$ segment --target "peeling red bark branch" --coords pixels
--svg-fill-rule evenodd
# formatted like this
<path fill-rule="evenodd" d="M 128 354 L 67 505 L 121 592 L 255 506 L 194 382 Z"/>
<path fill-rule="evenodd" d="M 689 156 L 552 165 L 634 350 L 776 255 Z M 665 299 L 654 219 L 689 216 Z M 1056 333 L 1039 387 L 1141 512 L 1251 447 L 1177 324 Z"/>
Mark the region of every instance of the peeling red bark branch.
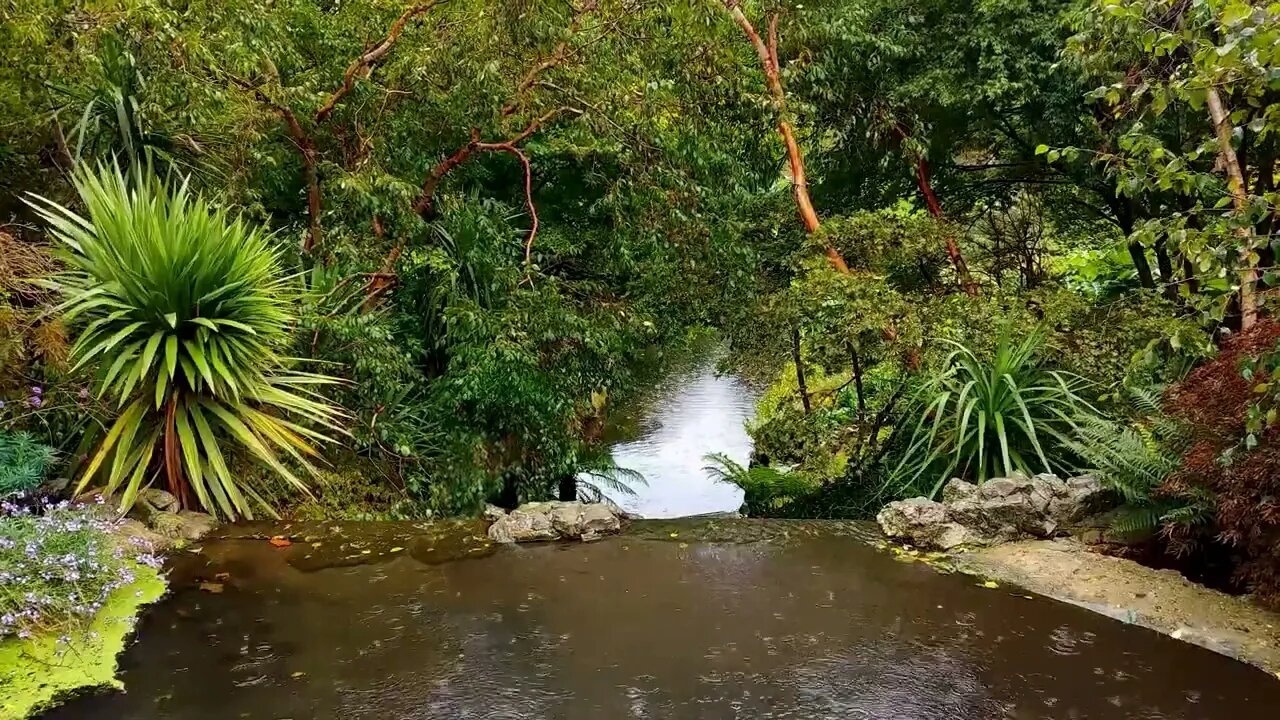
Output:
<path fill-rule="evenodd" d="M 754 48 L 760 60 L 775 109 L 778 115 L 777 130 L 785 145 L 791 177 L 791 182 L 798 211 L 808 233 L 813 234 L 820 230 L 821 224 L 809 194 L 803 156 L 795 137 L 793 128 L 786 115 L 785 94 L 781 81 L 779 64 L 777 60 L 777 15 L 771 18 L 769 28 L 769 41 L 767 45 L 751 23 L 742 12 L 738 0 L 724 0 L 724 4 L 735 22 L 742 30 Z M 849 273 L 848 266 L 838 250 L 827 243 L 825 253 L 831 265 L 838 271 L 845 274 Z"/>
<path fill-rule="evenodd" d="M 540 227 L 540 222 L 532 192 L 532 168 L 529 158 L 518 146 L 556 117 L 563 114 L 582 115 L 581 109 L 569 107 L 560 107 L 545 114 L 534 120 L 523 130 L 504 141 L 494 142 L 481 141 L 478 129 L 471 129 L 471 140 L 432 168 L 424 183 L 422 192 L 413 207 L 414 212 L 425 219 L 430 219 L 434 214 L 434 197 L 443 178 L 479 152 L 502 152 L 512 155 L 521 163 L 524 174 L 524 190 L 526 207 L 531 221 L 531 227 L 525 240 L 524 251 L 526 271 L 531 267 L 533 245 Z M 387 255 L 380 270 L 371 281 L 363 308 L 367 312 L 375 306 L 378 298 L 390 287 L 395 265 L 404 250 L 405 241 L 401 240 Z"/>
<path fill-rule="evenodd" d="M 269 107 L 280 116 L 301 157 L 308 200 L 308 232 L 301 245 L 302 252 L 309 253 L 321 242 L 322 232 L 320 218 L 322 211 L 322 198 L 317 169 L 317 152 L 313 142 L 302 126 L 293 110 L 286 106 L 273 100 L 263 92 L 261 88 L 242 79 L 231 76 L 232 82 L 244 89 L 253 92 L 257 101 Z"/>
<path fill-rule="evenodd" d="M 561 114 L 581 115 L 582 111 L 571 107 L 561 107 L 544 114 L 534 120 L 523 130 L 505 141 L 495 142 L 484 142 L 480 140 L 479 131 L 473 128 L 470 141 L 435 166 L 428 175 L 424 183 L 422 192 L 413 207 L 415 213 L 427 219 L 434 213 L 434 197 L 440 183 L 447 174 L 467 161 L 478 151 L 501 151 L 510 153 L 516 146 L 525 141 L 549 122 Z M 527 166 L 527 157 L 524 162 Z"/>
<path fill-rule="evenodd" d="M 939 222 L 945 222 L 945 214 L 931 183 L 931 168 L 923 153 L 918 153 L 915 158 L 915 175 L 918 188 L 924 198 L 930 215 Z M 966 294 L 972 297 L 978 296 L 978 287 L 969 270 L 966 262 L 954 236 L 948 229 L 944 228 L 944 241 L 947 254 Z M 908 132 L 900 122 L 894 122 L 894 132 L 904 145 L 909 136 Z"/>
<path fill-rule="evenodd" d="M 569 40 L 578 33 L 586 16 L 598 9 L 599 0 L 585 0 L 576 9 L 567 30 L 567 37 L 555 46 L 551 54 L 533 66 L 521 80 L 511 98 L 501 109 L 501 117 L 508 117 L 516 113 L 529 89 L 535 85 L 542 74 L 562 63 L 569 55 Z"/>
<path fill-rule="evenodd" d="M 330 96 L 315 114 L 315 122 L 319 123 L 325 121 L 332 113 L 340 101 L 353 90 L 357 79 L 372 72 L 373 67 L 389 53 L 405 29 L 409 21 L 428 12 L 435 7 L 442 4 L 448 0 L 432 0 L 408 8 L 393 22 L 386 37 L 379 43 L 362 54 L 351 63 L 344 73 L 343 82 Z"/>

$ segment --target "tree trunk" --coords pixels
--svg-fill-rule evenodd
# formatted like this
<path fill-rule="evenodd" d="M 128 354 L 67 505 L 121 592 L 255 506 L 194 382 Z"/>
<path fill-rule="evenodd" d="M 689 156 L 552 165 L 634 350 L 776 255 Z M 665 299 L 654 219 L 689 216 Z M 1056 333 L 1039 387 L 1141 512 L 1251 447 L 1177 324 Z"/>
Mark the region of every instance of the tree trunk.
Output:
<path fill-rule="evenodd" d="M 865 393 L 863 379 L 863 370 L 858 352 L 856 348 L 850 347 L 850 351 L 852 362 L 853 381 L 854 381 L 859 417 L 859 425 L 861 425 L 865 419 L 866 411 Z"/>
<path fill-rule="evenodd" d="M 1161 279 L 1162 293 L 1167 299 L 1174 301 L 1178 298 L 1177 280 L 1174 274 L 1172 261 L 1168 253 L 1166 238 L 1162 236 L 1154 245 L 1154 251 Z"/>
<path fill-rule="evenodd" d="M 1196 275 L 1195 268 L 1190 261 L 1184 258 L 1182 261 L 1182 265 L 1184 280 L 1190 294 L 1194 295 L 1199 294 L 1200 290 L 1199 281 Z"/>
<path fill-rule="evenodd" d="M 558 496 L 558 500 L 563 501 L 570 502 L 578 500 L 578 485 L 576 475 L 569 474 L 559 479 Z"/>
<path fill-rule="evenodd" d="M 787 117 L 785 103 L 785 92 L 781 83 L 780 71 L 777 56 L 777 15 L 773 16 L 770 23 L 768 46 L 743 13 L 736 0 L 724 0 L 726 8 L 735 22 L 744 32 L 759 56 L 773 104 L 778 116 L 777 130 L 784 143 L 787 155 L 793 191 L 798 211 L 808 234 L 816 233 L 820 228 L 820 220 L 813 206 L 808 188 L 803 155 L 795 139 L 793 127 Z M 833 268 L 844 275 L 849 273 L 848 266 L 838 250 L 828 244 L 825 248 L 825 254 Z"/>
<path fill-rule="evenodd" d="M 496 503 L 500 507 L 510 510 L 519 506 L 519 488 L 514 476 L 509 473 L 503 477 L 503 486 Z"/>
<path fill-rule="evenodd" d="M 792 333 L 792 353 L 798 385 L 799 393 L 801 397 L 803 409 L 806 415 L 811 412 L 811 404 L 810 397 L 808 392 L 803 361 L 801 351 L 800 334 L 798 328 L 793 328 Z"/>
<path fill-rule="evenodd" d="M 1139 281 L 1142 287 L 1148 289 L 1155 289 L 1155 283 L 1149 261 L 1145 253 L 1145 248 L 1140 242 L 1132 241 L 1128 243 L 1128 251 L 1137 273 Z"/>
<path fill-rule="evenodd" d="M 967 265 L 952 233 L 948 231 L 945 234 L 946 251 L 964 291 L 971 297 L 976 297 L 978 293 L 978 286 L 973 280 Z M 916 177 L 918 186 L 925 199 L 929 211 L 932 217 L 942 223 L 945 219 L 941 205 L 932 186 L 930 176 L 930 167 L 926 158 L 921 155 L 916 162 Z"/>
<path fill-rule="evenodd" d="M 1215 86 L 1208 87 L 1206 98 L 1211 120 L 1216 131 L 1219 155 L 1227 175 L 1228 185 L 1235 211 L 1242 216 L 1246 213 L 1248 204 L 1243 173 L 1237 156 L 1232 144 L 1233 131 L 1229 115 Z M 1241 244 L 1238 254 L 1241 265 L 1239 299 L 1242 331 L 1250 329 L 1257 321 L 1258 310 L 1255 289 L 1258 275 L 1255 263 L 1252 259 L 1252 234 L 1249 228 L 1241 226 L 1234 231 Z"/>

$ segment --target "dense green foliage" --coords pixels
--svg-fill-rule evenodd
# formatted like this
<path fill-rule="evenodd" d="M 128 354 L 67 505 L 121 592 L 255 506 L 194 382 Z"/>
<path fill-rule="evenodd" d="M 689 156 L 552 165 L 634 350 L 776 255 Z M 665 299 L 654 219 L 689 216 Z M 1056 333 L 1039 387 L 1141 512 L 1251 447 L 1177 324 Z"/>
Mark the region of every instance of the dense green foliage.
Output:
<path fill-rule="evenodd" d="M 34 0 L 8 10 L 0 34 L 0 112 L 14 121 L 0 125 L 0 210 L 14 219 L 0 246 L 19 272 L 0 271 L 0 345 L 4 424 L 26 429 L 126 494 L 162 472 L 160 409 L 167 404 L 196 414 L 173 425 L 186 474 L 201 480 L 192 504 L 240 515 L 237 492 L 288 508 L 316 430 L 293 424 L 307 408 L 250 390 L 295 377 L 350 415 L 317 418 L 346 432 L 302 511 L 396 517 L 475 512 L 483 502 L 540 499 L 634 481 L 610 466 L 601 447 L 605 417 L 641 384 L 646 357 L 684 342 L 693 326 L 719 329 L 738 365 L 771 382 L 750 429 L 756 450 L 750 467 L 721 463 L 718 474 L 745 487 L 753 514 L 867 515 L 893 495 L 930 491 L 953 473 L 976 480 L 1017 471 L 1099 469 L 1148 519 L 1184 527 L 1189 506 L 1202 521 L 1250 494 L 1215 480 L 1212 462 L 1266 449 L 1274 430 L 1280 361 L 1271 347 L 1242 361 L 1254 392 L 1231 427 L 1191 450 L 1153 432 L 1166 408 L 1132 408 L 1130 389 L 1177 383 L 1234 334 L 1266 324 L 1274 285 L 1280 114 L 1280 6 L 1240 0 L 822 0 L 800 4 L 722 0 L 570 0 L 501 2 Z M 228 286 L 260 306 L 248 318 L 207 316 L 203 296 L 228 280 L 226 264 L 193 281 L 187 274 L 228 249 L 193 250 L 192 264 L 151 262 L 118 216 L 83 192 L 97 164 L 168 177 L 173 203 L 153 178 L 130 181 L 154 199 L 153 219 L 197 247 L 227 233 L 258 259 Z M 70 304 L 24 278 L 56 272 L 42 244 L 72 238 Z M 18 201 L 29 191 L 46 197 L 52 234 Z M 212 402 L 250 408 L 237 426 L 203 410 Z M 102 428 L 126 449 L 93 456 Z M 128 209 L 123 179 L 97 185 Z M 80 334 L 68 367 L 64 323 Z M 101 226 L 105 255 L 83 240 Z M 160 363 L 173 332 L 176 362 Z M 310 385 L 321 374 L 345 382 Z"/>

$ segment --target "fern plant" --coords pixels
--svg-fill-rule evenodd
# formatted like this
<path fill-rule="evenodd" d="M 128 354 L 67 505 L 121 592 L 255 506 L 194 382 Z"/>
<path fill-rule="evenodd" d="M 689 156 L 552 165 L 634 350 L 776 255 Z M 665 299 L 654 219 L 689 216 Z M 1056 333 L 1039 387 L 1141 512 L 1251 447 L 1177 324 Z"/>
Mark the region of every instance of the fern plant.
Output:
<path fill-rule="evenodd" d="M 1125 502 L 1117 511 L 1112 524 L 1113 529 L 1125 535 L 1140 535 L 1168 526 L 1194 527 L 1206 523 L 1214 512 L 1212 496 L 1202 489 L 1176 494 L 1160 493 L 1160 487 L 1181 467 L 1181 459 L 1190 445 L 1188 430 L 1183 424 L 1163 414 L 1160 404 L 1161 388 L 1130 388 L 1131 405 L 1139 419 L 1126 425 L 1100 418 L 1090 418 L 1081 423 L 1076 450 L 1087 469 L 1095 474 L 1103 484 L 1119 494 Z"/>
<path fill-rule="evenodd" d="M 1087 382 L 1074 374 L 1043 368 L 1040 357 L 1045 335 L 1037 330 L 1018 342 L 1003 333 L 991 360 L 984 360 L 960 343 L 945 341 L 957 348 L 945 360 L 942 371 L 926 382 L 916 397 L 921 414 L 897 466 L 888 474 L 889 495 L 921 491 L 935 496 L 948 479 L 956 475 L 970 477 L 980 483 L 992 477 L 1064 471 L 1070 467 L 1080 420 L 1100 413 L 1080 395 Z M 932 481 L 922 488 L 921 479 Z"/>
<path fill-rule="evenodd" d="M 0 430 L 0 498 L 33 491 L 41 484 L 47 470 L 54 460 L 55 456 L 53 449 L 37 441 L 32 435 L 22 432 L 11 432 Z"/>
<path fill-rule="evenodd" d="M 778 514 L 797 501 L 811 494 L 816 486 L 811 477 L 800 471 L 782 469 L 766 466 L 745 467 L 724 453 L 712 453 L 703 457 L 707 464 L 703 469 L 711 479 L 736 485 L 744 491 L 744 508 L 747 515 L 754 517 L 766 517 Z"/>
<path fill-rule="evenodd" d="M 121 507 L 129 508 L 141 488 L 160 475 L 186 506 L 192 491 L 201 507 L 227 518 L 252 517 L 254 503 L 272 512 L 256 491 L 232 475 L 225 449 L 232 442 L 304 493 L 307 485 L 284 463 L 290 457 L 306 471 L 318 454 L 314 444 L 330 439 L 324 432 L 339 432 L 343 414 L 315 391 L 334 380 L 324 376 L 287 370 L 288 359 L 282 355 L 293 319 L 294 290 L 264 232 L 191 194 L 185 183 L 174 188 L 137 166 L 127 178 L 118 165 L 77 172 L 74 179 L 87 216 L 37 196 L 31 202 L 62 246 L 68 271 L 56 280 L 66 299 L 61 308 L 79 332 L 71 352 L 76 367 L 98 366 L 97 394 L 113 401 L 120 411 L 86 465 L 76 490 L 80 492 L 102 472 L 106 494 L 120 493 Z M 293 418 L 307 418 L 317 430 Z"/>
<path fill-rule="evenodd" d="M 648 485 L 643 474 L 635 470 L 618 466 L 606 453 L 599 456 L 592 456 L 580 464 L 576 479 L 579 498 L 587 502 L 602 502 L 607 496 L 636 496 L 635 485 Z"/>

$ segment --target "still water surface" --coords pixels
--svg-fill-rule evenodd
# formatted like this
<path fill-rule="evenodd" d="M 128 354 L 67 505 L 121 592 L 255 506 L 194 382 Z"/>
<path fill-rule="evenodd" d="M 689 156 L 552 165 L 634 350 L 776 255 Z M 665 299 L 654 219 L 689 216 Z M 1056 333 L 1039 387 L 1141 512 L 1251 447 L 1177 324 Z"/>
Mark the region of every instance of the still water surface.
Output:
<path fill-rule="evenodd" d="M 1275 720 L 1280 704 L 1280 682 L 1259 670 L 1152 632 L 1009 588 L 987 589 L 968 578 L 898 561 L 867 543 L 873 531 L 858 525 L 745 520 L 641 522 L 628 535 L 591 543 L 491 548 L 464 526 L 448 537 L 409 525 L 376 524 L 286 528 L 300 541 L 280 550 L 259 538 L 214 541 L 177 562 L 174 595 L 144 617 L 137 644 L 122 658 L 127 693 L 84 699 L 51 713 L 47 720 L 470 720 L 567 720 L 788 718 L 798 720 L 1106 719 Z"/>

